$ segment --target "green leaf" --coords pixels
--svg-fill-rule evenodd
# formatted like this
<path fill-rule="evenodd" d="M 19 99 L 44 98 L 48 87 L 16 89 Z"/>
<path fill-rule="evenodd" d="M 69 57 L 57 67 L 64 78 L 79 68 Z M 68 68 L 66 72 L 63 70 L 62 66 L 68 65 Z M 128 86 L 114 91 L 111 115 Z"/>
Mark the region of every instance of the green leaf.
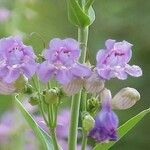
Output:
<path fill-rule="evenodd" d="M 15 103 L 17 107 L 20 111 L 30 126 L 34 132 L 36 136 L 39 141 L 39 142 L 42 146 L 43 150 L 54 150 L 53 147 L 51 140 L 51 138 L 44 130 L 39 127 L 37 123 L 36 123 L 32 117 L 26 110 L 23 106 L 21 102 L 18 100 L 17 95 L 15 98 Z"/>
<path fill-rule="evenodd" d="M 91 6 L 93 4 L 90 2 L 88 2 L 86 7 L 85 9 L 80 6 L 78 2 L 79 1 L 73 0 L 67 0 L 68 12 L 68 17 L 71 23 L 77 26 L 81 27 L 85 27 L 90 25 L 91 24 L 92 24 L 95 19 L 95 15 L 94 11 Z"/>
<path fill-rule="evenodd" d="M 95 13 L 93 8 L 92 7 L 91 5 L 88 11 L 88 13 L 90 20 L 90 25 L 94 22 L 95 18 Z"/>
<path fill-rule="evenodd" d="M 94 2 L 94 0 L 87 0 L 85 6 L 85 10 L 88 10 L 90 7 L 90 5 L 91 7 Z"/>
<path fill-rule="evenodd" d="M 81 7 L 77 1 L 75 0 L 67 0 L 68 10 L 68 15 L 70 22 L 74 24 L 75 25 L 82 27 L 84 27 L 90 24 L 90 20 L 88 16 L 84 13 Z"/>
<path fill-rule="evenodd" d="M 120 126 L 118 130 L 118 134 L 120 139 L 119 140 L 127 133 L 141 120 L 144 116 L 150 112 L 150 108 L 148 109 L 147 109 L 141 112 L 129 120 L 121 126 Z M 113 142 L 110 142 L 107 144 L 108 143 L 104 144 L 99 144 L 95 146 L 93 150 L 107 150 L 113 146 L 117 141 Z"/>

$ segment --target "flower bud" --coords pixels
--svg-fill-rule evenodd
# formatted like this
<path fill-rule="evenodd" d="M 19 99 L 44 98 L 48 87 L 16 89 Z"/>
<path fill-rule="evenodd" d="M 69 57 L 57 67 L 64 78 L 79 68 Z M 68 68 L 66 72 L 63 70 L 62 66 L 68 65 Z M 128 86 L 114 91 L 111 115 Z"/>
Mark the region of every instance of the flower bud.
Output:
<path fill-rule="evenodd" d="M 13 84 L 9 84 L 4 82 L 1 80 L 0 81 L 0 94 L 7 95 L 9 95 L 15 92 L 15 86 Z"/>
<path fill-rule="evenodd" d="M 21 92 L 23 92 L 25 88 L 25 86 L 28 80 L 27 79 L 25 76 L 21 75 L 14 83 L 14 85 L 16 89 L 16 91 Z"/>
<path fill-rule="evenodd" d="M 91 115 L 90 114 L 86 114 L 83 118 L 82 122 L 82 126 L 84 130 L 88 132 L 94 127 L 95 121 Z"/>
<path fill-rule="evenodd" d="M 66 85 L 63 85 L 63 89 L 67 96 L 71 96 L 79 92 L 81 88 L 83 85 L 83 80 L 79 78 L 78 78 L 76 79 L 75 79 L 70 82 Z"/>
<path fill-rule="evenodd" d="M 104 88 L 100 94 L 101 102 L 104 103 L 110 103 L 111 99 L 112 99 L 111 92 L 109 89 L 105 88 L 105 90 Z"/>
<path fill-rule="evenodd" d="M 100 105 L 100 103 L 99 99 L 98 99 L 94 97 L 92 98 L 87 100 L 87 111 L 93 116 L 96 114 L 99 109 Z"/>
<path fill-rule="evenodd" d="M 127 87 L 128 88 L 124 88 L 117 93 L 111 101 L 112 108 L 115 109 L 127 109 L 131 107 L 139 100 L 140 100 L 140 94 L 137 90 L 133 88 Z"/>
<path fill-rule="evenodd" d="M 24 93 L 30 95 L 33 93 L 33 88 L 30 84 L 26 84 L 28 85 L 25 85 Z"/>
<path fill-rule="evenodd" d="M 54 104 L 58 102 L 59 98 L 59 92 L 58 88 L 52 88 L 52 89 L 44 91 L 43 94 L 43 95 L 45 98 L 44 99 L 46 104 Z"/>
<path fill-rule="evenodd" d="M 29 100 L 29 103 L 33 106 L 38 105 L 39 104 L 39 100 L 37 96 L 31 96 Z"/>
<path fill-rule="evenodd" d="M 84 85 L 86 90 L 90 93 L 99 93 L 104 87 L 104 80 L 100 79 L 98 76 L 97 72 L 94 70 L 94 71 L 90 77 L 85 81 L 85 85 Z"/>

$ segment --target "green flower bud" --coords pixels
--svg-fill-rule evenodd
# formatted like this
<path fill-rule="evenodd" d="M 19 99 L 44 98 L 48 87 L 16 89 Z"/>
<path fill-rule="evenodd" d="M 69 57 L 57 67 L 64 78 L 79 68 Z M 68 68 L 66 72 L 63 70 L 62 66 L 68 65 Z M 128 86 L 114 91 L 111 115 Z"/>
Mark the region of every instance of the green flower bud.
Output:
<path fill-rule="evenodd" d="M 28 80 L 27 79 L 25 76 L 21 75 L 14 83 L 14 87 L 15 87 L 17 92 L 24 92 L 25 86 L 26 85 Z"/>
<path fill-rule="evenodd" d="M 33 87 L 31 85 L 27 84 L 28 85 L 25 85 L 24 93 L 30 95 L 33 93 Z"/>
<path fill-rule="evenodd" d="M 99 99 L 98 99 L 94 97 L 92 98 L 87 100 L 87 110 L 92 116 L 96 116 L 95 115 L 99 109 L 100 107 L 100 103 Z"/>
<path fill-rule="evenodd" d="M 53 89 L 43 91 L 43 93 L 44 99 L 46 104 L 54 104 L 58 102 L 59 98 L 59 92 L 58 88 L 51 88 Z"/>
<path fill-rule="evenodd" d="M 29 100 L 29 103 L 33 106 L 38 105 L 39 104 L 39 100 L 37 96 L 31 96 Z"/>
<path fill-rule="evenodd" d="M 95 121 L 91 115 L 90 114 L 86 114 L 83 118 L 82 123 L 83 130 L 88 132 L 94 127 Z"/>

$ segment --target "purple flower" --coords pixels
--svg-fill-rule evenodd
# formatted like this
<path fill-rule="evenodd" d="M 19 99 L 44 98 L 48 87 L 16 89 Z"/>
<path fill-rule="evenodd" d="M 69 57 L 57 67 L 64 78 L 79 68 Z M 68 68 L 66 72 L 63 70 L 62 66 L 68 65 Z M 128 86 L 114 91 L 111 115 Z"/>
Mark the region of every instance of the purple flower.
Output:
<path fill-rule="evenodd" d="M 104 142 L 117 140 L 117 133 L 116 133 L 118 125 L 118 119 L 117 115 L 113 112 L 110 105 L 111 95 L 109 90 L 104 90 L 104 95 L 101 97 L 105 99 L 102 99 L 102 109 L 97 115 L 95 119 L 95 124 L 94 128 L 90 131 L 89 136 L 96 140 L 96 141 L 100 142 Z"/>
<path fill-rule="evenodd" d="M 19 37 L 15 37 L 11 36 L 12 37 L 4 38 L 0 39 L 0 77 L 3 81 L 7 83 L 11 83 L 17 80 L 20 76 L 20 75 L 24 75 L 28 78 L 29 78 L 34 74 L 36 70 L 36 65 L 37 67 L 35 60 L 36 57 L 31 46 L 28 46 L 24 45 Z"/>
<path fill-rule="evenodd" d="M 108 39 L 105 43 L 106 48 L 101 50 L 97 53 L 97 71 L 99 75 L 101 78 L 109 80 L 110 78 L 114 78 L 117 77 L 117 78 L 122 80 L 127 79 L 127 76 L 128 74 L 135 77 L 138 77 L 142 75 L 142 71 L 140 67 L 135 65 L 131 66 L 128 63 L 130 60 L 132 56 L 132 49 L 131 51 L 132 44 L 128 43 L 127 41 L 117 42 L 114 40 Z"/>
<path fill-rule="evenodd" d="M 39 77 L 41 81 L 46 82 L 48 82 L 52 77 L 56 77 L 56 79 L 59 83 L 64 85 L 69 83 L 72 80 L 76 78 L 81 78 L 89 76 L 91 73 L 90 69 L 84 65 L 78 63 L 78 61 L 80 54 L 79 44 L 76 40 L 68 38 L 63 40 L 56 38 L 52 40 L 51 39 L 49 46 L 50 47 L 43 52 L 43 53 L 45 60 L 42 64 L 39 65 L 38 74 Z"/>

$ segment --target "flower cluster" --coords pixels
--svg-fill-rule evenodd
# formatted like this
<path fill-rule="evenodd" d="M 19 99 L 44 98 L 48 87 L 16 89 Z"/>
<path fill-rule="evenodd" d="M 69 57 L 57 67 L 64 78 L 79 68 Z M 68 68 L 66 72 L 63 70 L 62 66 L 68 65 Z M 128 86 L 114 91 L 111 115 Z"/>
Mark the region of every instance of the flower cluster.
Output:
<path fill-rule="evenodd" d="M 142 76 L 142 71 L 140 67 L 135 65 L 128 65 L 132 55 L 132 49 L 131 51 L 132 44 L 128 43 L 127 41 L 117 42 L 111 39 L 107 40 L 105 44 L 106 48 L 98 51 L 96 58 L 96 67 L 89 66 L 85 64 L 81 64 L 79 61 L 80 53 L 80 44 L 76 40 L 69 38 L 61 40 L 63 39 L 56 38 L 50 41 L 48 48 L 43 51 L 42 54 L 44 61 L 40 62 L 36 62 L 36 55 L 35 55 L 32 47 L 24 45 L 21 39 L 17 37 L 8 37 L 0 40 L 0 93 L 5 95 L 10 94 L 17 91 L 14 89 L 17 88 L 15 83 L 23 76 L 30 80 L 35 73 L 41 82 L 40 84 L 44 83 L 48 83 L 54 78 L 63 88 L 64 92 L 69 96 L 76 94 L 81 88 L 85 89 L 87 93 L 96 95 L 99 99 L 98 105 L 101 101 L 102 110 L 96 115 L 95 120 L 93 120 L 94 115 L 90 116 L 90 112 L 86 112 L 89 114 L 89 120 L 93 121 L 89 123 L 90 127 L 86 127 L 86 121 L 83 120 L 86 131 L 89 129 L 89 136 L 99 142 L 105 142 L 115 140 L 117 140 L 117 129 L 119 121 L 117 115 L 113 111 L 113 109 L 127 109 L 133 106 L 140 98 L 139 92 L 135 89 L 129 87 L 125 88 L 120 91 L 112 98 L 110 90 L 105 88 L 105 82 L 113 78 L 117 78 L 123 80 L 127 79 L 128 74 L 129 75 L 136 77 Z M 55 105 L 59 104 L 60 91 L 53 88 L 54 89 L 45 89 L 38 95 L 40 95 L 37 99 L 42 96 L 46 105 Z M 68 126 L 68 119 L 65 123 L 64 117 L 59 117 L 58 122 L 63 122 L 57 126 L 57 134 L 61 136 L 67 138 L 68 132 L 67 128 L 64 129 L 63 126 Z M 63 114 L 69 119 L 68 111 Z M 94 105 L 93 105 L 91 110 L 95 110 Z M 55 98 L 57 102 L 52 102 Z"/>

